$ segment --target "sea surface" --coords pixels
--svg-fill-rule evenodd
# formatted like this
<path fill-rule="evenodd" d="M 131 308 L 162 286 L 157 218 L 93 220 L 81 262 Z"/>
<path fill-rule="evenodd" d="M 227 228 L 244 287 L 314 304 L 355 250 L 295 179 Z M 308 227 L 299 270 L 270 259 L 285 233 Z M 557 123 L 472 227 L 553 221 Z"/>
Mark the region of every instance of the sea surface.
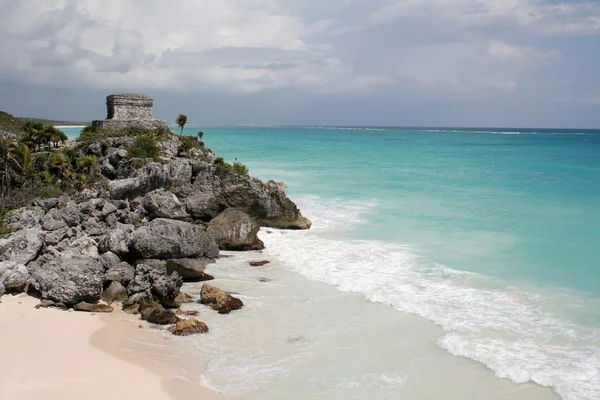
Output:
<path fill-rule="evenodd" d="M 257 399 L 535 399 L 600 400 L 600 131 L 501 129 L 236 126 L 191 126 L 183 131 L 189 136 L 203 130 L 205 145 L 230 162 L 236 159 L 248 166 L 252 176 L 286 182 L 288 195 L 313 222 L 311 231 L 262 230 L 260 236 L 268 248 L 261 254 L 233 254 L 208 269 L 218 277 L 216 284 L 238 293 L 247 305 L 242 312 L 217 317 L 200 308 L 212 331 L 208 336 L 184 339 L 205 363 L 206 371 L 197 379 L 232 398 Z M 258 269 L 247 266 L 248 259 L 272 259 L 271 265 Z"/>

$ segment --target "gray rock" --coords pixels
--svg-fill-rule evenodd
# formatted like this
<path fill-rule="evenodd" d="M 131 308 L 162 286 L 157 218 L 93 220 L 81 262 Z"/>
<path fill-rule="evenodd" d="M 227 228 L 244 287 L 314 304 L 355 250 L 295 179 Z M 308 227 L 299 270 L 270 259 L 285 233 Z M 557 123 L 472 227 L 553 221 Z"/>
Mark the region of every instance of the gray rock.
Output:
<path fill-rule="evenodd" d="M 163 189 L 158 189 L 147 194 L 142 200 L 142 205 L 151 216 L 157 218 L 182 219 L 190 218 L 188 213 L 187 213 L 183 204 L 179 200 L 176 195 Z"/>
<path fill-rule="evenodd" d="M 51 209 L 40 221 L 43 229 L 47 231 L 51 231 L 66 227 L 73 227 L 79 225 L 81 218 L 80 208 L 76 204 L 72 203 L 60 209 L 56 208 Z"/>
<path fill-rule="evenodd" d="M 88 235 L 93 236 L 99 236 L 104 234 L 108 230 L 108 226 L 102 222 L 96 217 L 90 217 L 82 223 L 82 227 Z"/>
<path fill-rule="evenodd" d="M 194 165 L 195 178 L 192 187 L 186 191 L 186 209 L 192 217 L 207 221 L 211 220 L 227 208 L 239 208 L 256 220 L 259 225 L 287 229 L 308 229 L 312 223 L 302 215 L 294 203 L 287 198 L 282 184 L 270 181 L 266 184 L 256 179 L 238 175 L 232 172 L 220 171 L 215 167 L 206 163 Z"/>
<path fill-rule="evenodd" d="M 47 210 L 51 209 L 55 207 L 60 203 L 60 199 L 56 198 L 36 198 L 33 202 L 34 205 Z"/>
<path fill-rule="evenodd" d="M 0 255 L 0 261 L 8 261 L 21 264 L 26 264 L 35 258 L 43 245 L 43 232 L 37 228 L 18 230 L 6 238 L 0 239 L 0 246 L 3 250 Z"/>
<path fill-rule="evenodd" d="M 18 292 L 23 291 L 27 283 L 28 277 L 28 273 L 27 269 L 24 264 L 20 264 L 9 262 L 0 262 L 0 283 L 4 285 L 5 290 Z"/>
<path fill-rule="evenodd" d="M 15 210 L 11 212 L 9 217 L 6 219 L 5 223 L 20 229 L 35 228 L 39 228 L 40 219 L 44 217 L 45 213 L 44 208 L 37 206 L 32 207 L 25 207 Z"/>
<path fill-rule="evenodd" d="M 99 257 L 98 243 L 91 237 L 77 229 L 71 238 L 65 239 L 62 241 L 52 249 L 50 247 L 48 250 L 57 257 L 68 258 L 83 256 L 92 258 L 97 260 Z"/>
<path fill-rule="evenodd" d="M 118 256 L 111 252 L 106 252 L 99 257 L 99 261 L 104 268 L 104 269 L 108 270 L 112 267 L 120 263 L 121 261 Z"/>
<path fill-rule="evenodd" d="M 3 284 L 2 283 L 1 281 L 0 283 L 0 297 L 2 297 L 5 293 L 5 288 Z"/>
<path fill-rule="evenodd" d="M 161 303 L 165 301 L 169 302 L 173 301 L 179 294 L 180 288 L 183 282 L 181 277 L 175 273 L 167 276 L 163 268 L 155 268 L 145 264 L 138 264 L 135 269 L 135 274 L 134 278 L 127 287 L 127 291 L 131 295 L 138 293 L 143 293 L 150 294 Z"/>
<path fill-rule="evenodd" d="M 100 298 L 105 272 L 101 264 L 90 257 L 78 256 L 67 258 L 54 258 L 43 256 L 36 262 L 29 263 L 27 267 L 30 275 L 29 284 L 41 294 L 43 298 L 72 305 L 83 301 L 94 302 Z"/>
<path fill-rule="evenodd" d="M 101 247 L 106 251 L 110 251 L 115 254 L 121 256 L 125 255 L 129 252 L 128 243 L 128 237 L 131 230 L 127 229 L 127 230 L 122 226 L 118 226 L 117 228 L 110 231 L 106 236 Z"/>
<path fill-rule="evenodd" d="M 166 219 L 156 219 L 134 231 L 130 236 L 130 251 L 142 258 L 172 259 L 179 258 L 199 258 L 204 257 L 213 259 L 218 258 L 219 251 L 218 247 L 214 241 L 204 230 L 201 226 L 185 222 Z"/>
<path fill-rule="evenodd" d="M 102 294 L 102 300 L 108 303 L 117 302 L 122 302 L 128 299 L 128 295 L 125 287 L 120 283 L 114 280 L 109 286 Z"/>
<path fill-rule="evenodd" d="M 62 240 L 66 238 L 71 228 L 64 227 L 56 230 L 44 232 L 44 241 L 47 246 L 54 246 L 61 242 Z"/>
<path fill-rule="evenodd" d="M 212 220 L 208 226 L 207 231 L 215 240 L 221 250 L 259 250 L 264 249 L 264 244 L 257 236 L 260 226 L 248 215 L 241 210 L 229 208 Z"/>
<path fill-rule="evenodd" d="M 87 149 L 89 154 L 97 155 L 98 156 L 102 156 L 102 154 L 103 146 L 101 142 L 96 142 L 92 144 Z"/>
<path fill-rule="evenodd" d="M 102 210 L 102 216 L 105 217 L 117 211 L 117 207 L 110 203 L 111 202 L 106 202 Z"/>
<path fill-rule="evenodd" d="M 135 275 L 135 268 L 124 261 L 109 268 L 106 274 L 106 281 L 115 281 L 120 283 L 126 285 L 133 280 Z"/>
<path fill-rule="evenodd" d="M 206 280 L 208 276 L 204 272 L 207 265 L 216 262 L 212 259 L 206 258 L 191 259 L 185 258 L 187 259 L 172 259 L 166 261 L 166 269 L 168 274 L 176 272 L 181 276 L 184 282 L 196 282 Z"/>

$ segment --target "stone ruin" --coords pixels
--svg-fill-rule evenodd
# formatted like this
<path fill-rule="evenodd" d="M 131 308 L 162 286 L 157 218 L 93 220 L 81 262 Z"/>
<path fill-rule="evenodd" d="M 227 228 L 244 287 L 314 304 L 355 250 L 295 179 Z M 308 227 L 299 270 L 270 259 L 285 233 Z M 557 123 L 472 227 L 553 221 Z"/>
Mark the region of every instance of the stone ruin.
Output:
<path fill-rule="evenodd" d="M 112 94 L 106 97 L 107 113 L 107 118 L 103 120 L 96 120 L 92 122 L 92 127 L 97 129 L 110 128 L 120 129 L 130 127 L 137 127 L 147 129 L 168 128 L 167 121 L 155 119 L 152 112 L 153 100 L 151 96 L 140 94 Z"/>

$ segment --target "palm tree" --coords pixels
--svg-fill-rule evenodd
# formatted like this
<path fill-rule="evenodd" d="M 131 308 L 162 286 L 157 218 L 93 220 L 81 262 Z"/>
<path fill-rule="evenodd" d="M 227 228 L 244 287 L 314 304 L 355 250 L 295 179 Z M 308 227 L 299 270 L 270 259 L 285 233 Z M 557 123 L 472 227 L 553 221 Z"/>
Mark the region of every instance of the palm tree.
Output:
<path fill-rule="evenodd" d="M 68 136 L 62 131 L 54 127 L 54 131 L 51 137 L 51 141 L 53 142 L 55 148 L 57 148 L 59 143 L 66 143 L 68 140 Z"/>
<path fill-rule="evenodd" d="M 19 164 L 12 155 L 12 151 L 15 146 L 14 139 L 10 138 L 6 138 L 2 136 L 0 139 L 0 163 L 1 167 L 0 174 L 2 174 L 0 181 L 1 192 L 4 197 L 10 190 L 12 178 L 16 175 L 21 172 L 21 168 Z"/>
<path fill-rule="evenodd" d="M 11 153 L 14 158 L 19 162 L 21 168 L 21 172 L 25 179 L 26 183 L 32 179 L 34 175 L 34 162 L 32 154 L 30 150 L 25 144 L 20 144 L 13 148 Z"/>
<path fill-rule="evenodd" d="M 92 171 L 96 170 L 99 164 L 99 162 L 98 157 L 94 156 L 86 156 L 79 159 L 78 164 L 79 169 L 82 170 L 86 171 L 89 176 L 92 172 Z"/>
<path fill-rule="evenodd" d="M 38 147 L 38 151 L 41 151 L 42 144 L 47 143 L 45 129 L 46 131 L 46 126 L 39 122 L 28 121 L 24 126 L 23 129 L 25 131 L 25 135 L 22 137 L 21 142 L 27 145 L 31 148 L 35 150 L 36 145 Z"/>
<path fill-rule="evenodd" d="M 176 124 L 180 127 L 181 131 L 180 132 L 180 136 L 182 133 L 183 129 L 187 122 L 187 116 L 183 114 L 181 114 L 177 117 L 176 122 Z"/>

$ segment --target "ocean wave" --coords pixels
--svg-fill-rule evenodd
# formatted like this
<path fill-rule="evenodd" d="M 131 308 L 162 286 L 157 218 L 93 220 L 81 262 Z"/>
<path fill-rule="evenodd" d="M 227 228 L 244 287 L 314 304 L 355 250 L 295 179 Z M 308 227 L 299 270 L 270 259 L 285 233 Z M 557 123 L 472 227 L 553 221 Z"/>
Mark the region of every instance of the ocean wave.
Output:
<path fill-rule="evenodd" d="M 263 236 L 268 253 L 308 278 L 330 284 L 342 291 L 361 293 L 370 301 L 387 304 L 401 311 L 421 316 L 439 325 L 447 332 L 439 341 L 438 345 L 453 354 L 470 358 L 484 364 L 499 376 L 519 383 L 531 381 L 552 388 L 566 400 L 588 400 L 600 398 L 600 332 L 597 328 L 580 326 L 551 311 L 545 296 L 500 284 L 491 278 L 472 273 L 454 270 L 425 260 L 414 248 L 394 243 L 364 240 L 342 240 L 331 232 L 342 230 L 362 221 L 362 215 L 375 207 L 376 201 L 348 203 L 309 197 L 302 200 L 302 210 L 313 218 L 314 229 L 310 231 L 284 233 L 277 231 Z"/>

